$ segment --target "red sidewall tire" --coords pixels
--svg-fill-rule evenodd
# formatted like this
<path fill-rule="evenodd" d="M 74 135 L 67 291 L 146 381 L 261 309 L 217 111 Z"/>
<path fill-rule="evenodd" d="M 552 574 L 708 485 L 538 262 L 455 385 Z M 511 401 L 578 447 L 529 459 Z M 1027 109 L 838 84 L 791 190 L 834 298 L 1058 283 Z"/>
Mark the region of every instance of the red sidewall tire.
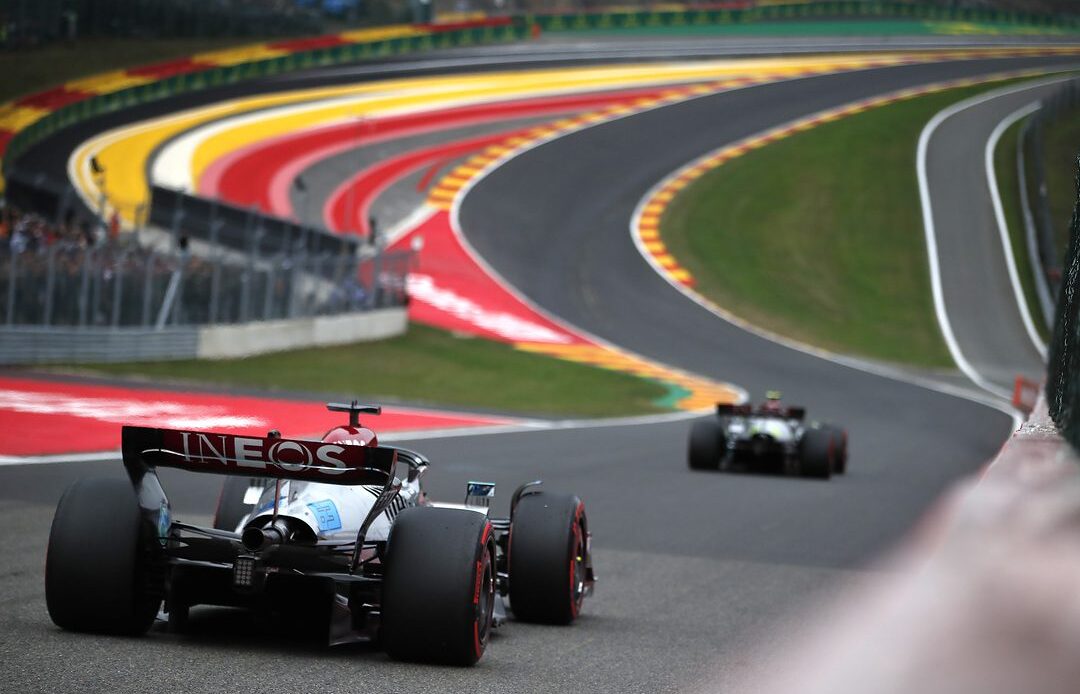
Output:
<path fill-rule="evenodd" d="M 382 620 L 380 635 L 383 647 L 394 659 L 468 666 L 476 663 L 485 651 L 493 617 L 494 581 L 493 547 L 491 525 L 484 515 L 469 510 L 425 507 L 405 509 L 397 516 L 388 539 L 382 588 Z"/>
<path fill-rule="evenodd" d="M 583 503 L 575 496 L 542 492 L 522 496 L 515 510 L 508 547 L 510 605 L 515 617 L 523 621 L 554 624 L 569 624 L 579 616 L 584 595 L 583 584 L 585 568 L 587 564 L 587 519 Z"/>

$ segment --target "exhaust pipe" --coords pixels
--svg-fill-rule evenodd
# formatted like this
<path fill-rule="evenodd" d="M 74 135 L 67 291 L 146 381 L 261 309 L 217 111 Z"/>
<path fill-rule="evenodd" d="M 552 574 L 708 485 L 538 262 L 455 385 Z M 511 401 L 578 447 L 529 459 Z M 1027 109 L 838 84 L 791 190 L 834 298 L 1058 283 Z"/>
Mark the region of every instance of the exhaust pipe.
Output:
<path fill-rule="evenodd" d="M 246 549 L 253 552 L 263 550 L 272 546 L 286 543 L 293 539 L 296 534 L 285 519 L 279 518 L 265 527 L 249 526 L 242 531 L 241 542 Z"/>

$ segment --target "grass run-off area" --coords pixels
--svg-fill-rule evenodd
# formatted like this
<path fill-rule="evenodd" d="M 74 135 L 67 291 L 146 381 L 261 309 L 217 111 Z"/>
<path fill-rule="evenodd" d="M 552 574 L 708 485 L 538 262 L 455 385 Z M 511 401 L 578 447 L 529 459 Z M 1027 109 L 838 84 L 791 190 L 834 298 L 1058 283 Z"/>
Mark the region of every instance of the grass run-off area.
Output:
<path fill-rule="evenodd" d="M 916 174 L 916 144 L 922 128 L 935 113 L 966 97 L 1007 83 L 950 90 L 880 107 L 808 130 L 735 159 L 701 177 L 675 199 L 662 220 L 661 233 L 670 250 L 695 277 L 698 290 L 732 312 L 771 331 L 833 351 L 922 367 L 952 367 L 952 363 L 935 319 Z"/>
<path fill-rule="evenodd" d="M 1050 215 L 1059 251 L 1063 256 L 1067 244 L 1071 218 L 1077 198 L 1076 182 L 1078 158 L 1080 154 L 1080 108 L 1074 108 L 1052 119 L 1046 125 L 1043 142 L 1044 150 L 1045 176 Z"/>
<path fill-rule="evenodd" d="M 247 37 L 223 38 L 148 39 L 104 38 L 81 39 L 72 43 L 57 42 L 40 47 L 0 52 L 0 102 L 54 87 L 71 80 L 87 77 L 105 72 L 186 57 L 196 53 L 260 42 L 259 38 Z"/>
<path fill-rule="evenodd" d="M 626 374 L 519 351 L 507 345 L 481 339 L 461 338 L 440 330 L 413 324 L 407 335 L 387 340 L 336 347 L 298 350 L 234 360 L 153 362 L 96 365 L 79 369 L 101 375 L 138 377 L 155 383 L 181 385 L 189 383 L 219 387 L 236 387 L 340 397 L 359 397 L 368 402 L 395 401 L 526 414 L 569 416 L 611 416 L 658 412 L 664 409 L 655 403 L 669 393 L 661 384 Z"/>

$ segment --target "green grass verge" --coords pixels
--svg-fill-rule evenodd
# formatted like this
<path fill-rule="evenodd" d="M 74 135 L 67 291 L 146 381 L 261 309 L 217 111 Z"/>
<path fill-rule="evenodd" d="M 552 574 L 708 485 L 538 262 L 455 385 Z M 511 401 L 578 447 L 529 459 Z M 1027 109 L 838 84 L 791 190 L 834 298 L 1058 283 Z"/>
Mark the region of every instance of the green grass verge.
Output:
<path fill-rule="evenodd" d="M 0 53 L 0 102 L 60 85 L 69 81 L 110 71 L 185 57 L 201 52 L 261 42 L 259 38 L 249 37 L 178 39 L 82 39 L 72 44 L 56 43 L 37 48 Z"/>
<path fill-rule="evenodd" d="M 357 395 L 376 402 L 383 398 L 436 405 L 477 408 L 508 412 L 576 416 L 615 416 L 665 411 L 659 402 L 669 393 L 662 384 L 629 375 L 515 350 L 508 345 L 480 339 L 460 338 L 439 330 L 413 324 L 405 337 L 338 347 L 298 350 L 234 360 L 102 364 L 78 368 L 99 375 L 136 377 L 157 382 L 190 383 L 333 395 Z"/>
<path fill-rule="evenodd" d="M 1019 190 L 1019 177 L 1017 167 L 1017 140 L 1025 120 L 1021 119 L 1006 130 L 999 141 L 994 154 L 995 173 L 1007 224 L 1013 253 L 1028 309 L 1037 330 L 1044 341 L 1048 341 L 1050 337 L 1050 330 L 1047 326 L 1035 287 L 1034 273 L 1027 247 L 1026 236 L 1027 232 L 1022 215 Z"/>
<path fill-rule="evenodd" d="M 702 177 L 677 197 L 662 221 L 663 238 L 677 258 L 694 274 L 700 291 L 747 320 L 771 330 L 837 352 L 924 367 L 953 367 L 935 319 L 915 172 L 916 142 L 925 122 L 949 104 L 1006 83 L 995 83 L 926 96 L 878 108 L 800 133 L 736 159 Z"/>
<path fill-rule="evenodd" d="M 1061 256 L 1064 257 L 1067 245 L 1071 218 L 1077 199 L 1076 177 L 1077 173 L 1077 158 L 1080 154 L 1080 108 L 1065 112 L 1048 124 L 1044 132 L 1044 150 L 1045 176 L 1050 213 L 1057 247 Z"/>
<path fill-rule="evenodd" d="M 577 28 L 570 26 L 560 29 L 549 29 L 548 33 L 584 33 L 619 36 L 683 36 L 687 35 L 736 36 L 874 36 L 1009 35 L 1061 35 L 1073 33 L 1060 28 L 1013 24 L 978 23 L 901 19 L 845 19 L 789 20 L 776 19 L 700 25 L 662 26 Z"/>

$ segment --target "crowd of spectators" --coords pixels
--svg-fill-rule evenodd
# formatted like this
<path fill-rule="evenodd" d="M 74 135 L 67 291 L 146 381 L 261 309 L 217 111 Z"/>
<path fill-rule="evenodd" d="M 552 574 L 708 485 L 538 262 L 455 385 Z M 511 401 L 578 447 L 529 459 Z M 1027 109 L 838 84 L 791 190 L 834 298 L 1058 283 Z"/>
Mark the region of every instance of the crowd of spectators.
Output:
<path fill-rule="evenodd" d="M 83 248 L 99 245 L 109 238 L 118 237 L 120 226 L 119 219 L 114 215 L 107 224 L 103 224 L 82 219 L 74 215 L 68 215 L 61 223 L 52 223 L 40 215 L 32 212 L 25 212 L 0 200 L 0 246 L 14 253 L 36 252 L 41 251 L 59 242 Z"/>
<path fill-rule="evenodd" d="M 137 235 L 123 232 L 115 214 L 108 222 L 86 221 L 70 214 L 63 223 L 51 223 L 41 216 L 6 205 L 0 206 L 0 323 L 25 326 L 156 326 L 163 306 L 167 306 L 167 324 L 195 325 L 335 314 L 406 303 L 404 274 L 408 272 L 408 254 L 384 254 L 378 261 L 331 253 L 297 256 L 256 254 L 254 262 L 226 255 L 192 253 L 184 236 L 175 249 L 159 249 L 139 243 Z M 178 282 L 171 299 L 167 299 L 174 277 Z"/>

